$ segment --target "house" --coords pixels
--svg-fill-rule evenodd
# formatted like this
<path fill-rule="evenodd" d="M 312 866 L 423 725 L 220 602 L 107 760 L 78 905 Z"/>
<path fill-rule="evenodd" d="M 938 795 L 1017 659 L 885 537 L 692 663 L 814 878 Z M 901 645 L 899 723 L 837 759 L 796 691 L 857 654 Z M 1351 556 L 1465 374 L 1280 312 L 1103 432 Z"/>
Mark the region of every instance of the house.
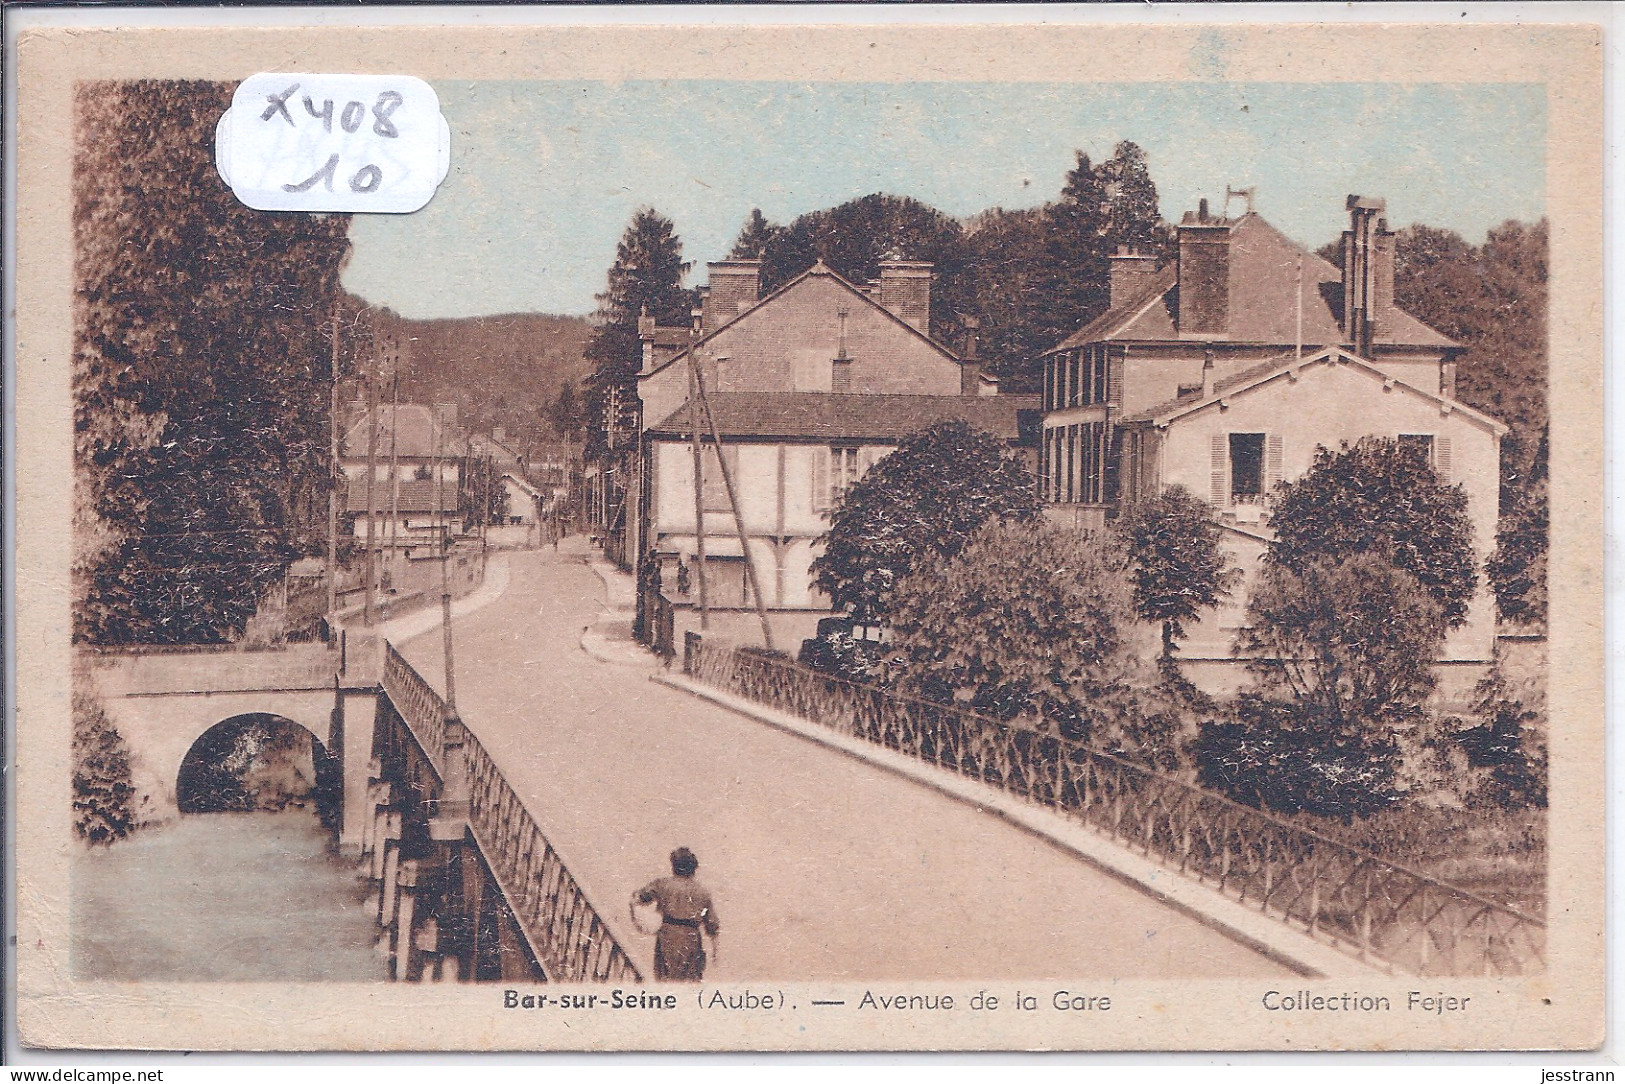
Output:
<path fill-rule="evenodd" d="M 1209 216 L 1205 201 L 1177 227 L 1177 257 L 1159 269 L 1152 258 L 1123 252 L 1111 260 L 1109 310 L 1046 354 L 1040 492 L 1053 519 L 1094 528 L 1123 505 L 1177 484 L 1210 502 L 1232 562 L 1249 574 L 1230 600 L 1189 630 L 1181 652 L 1186 659 L 1230 660 L 1252 576 L 1270 540 L 1269 505 L 1274 486 L 1306 472 L 1317 450 L 1375 434 L 1424 448 L 1443 481 L 1465 487 L 1480 561 L 1494 546 L 1498 507 L 1500 423 L 1466 406 L 1455 398 L 1456 364 L 1463 348 L 1398 308 L 1394 301 L 1394 236 L 1385 226 L 1383 201 L 1350 196 L 1341 270 L 1289 239 L 1250 208 L 1237 219 Z M 1494 606 L 1486 588 L 1473 603 L 1466 624 L 1449 636 L 1443 657 L 1452 662 L 1489 660 L 1495 640 Z"/>
<path fill-rule="evenodd" d="M 629 504 L 637 510 L 632 552 L 657 556 L 668 595 L 675 593 L 679 562 L 690 585 L 697 551 L 697 516 L 705 538 L 708 602 L 715 607 L 753 607 L 743 561 L 751 559 L 766 605 L 779 610 L 827 611 L 827 600 L 812 586 L 809 568 L 844 490 L 909 434 L 938 420 L 959 419 L 998 435 L 1014 447 L 1036 450 L 1039 398 L 999 395 L 997 381 L 981 372 L 972 347 L 958 353 L 930 335 L 930 264 L 888 260 L 871 286 L 857 286 L 820 262 L 764 298 L 759 295 L 759 261 L 732 260 L 713 264 L 695 328 L 680 338 L 644 322 L 644 364 L 637 383 L 643 414 L 640 465 Z M 710 410 L 693 411 L 690 360 L 699 368 Z M 722 463 L 732 478 L 747 544 L 743 548 L 723 479 Z M 700 506 L 697 514 L 693 442 L 697 424 L 702 442 Z"/>
<path fill-rule="evenodd" d="M 375 421 L 364 407 L 356 408 L 355 419 L 342 440 L 340 467 L 346 480 L 345 527 L 359 548 L 371 545 L 381 556 L 380 582 L 399 581 L 406 573 L 400 562 L 440 555 L 438 540 L 462 534 L 465 524 L 458 507 L 461 437 L 456 431 L 452 409 L 405 403 L 378 406 Z M 370 461 L 372 483 L 368 485 Z"/>

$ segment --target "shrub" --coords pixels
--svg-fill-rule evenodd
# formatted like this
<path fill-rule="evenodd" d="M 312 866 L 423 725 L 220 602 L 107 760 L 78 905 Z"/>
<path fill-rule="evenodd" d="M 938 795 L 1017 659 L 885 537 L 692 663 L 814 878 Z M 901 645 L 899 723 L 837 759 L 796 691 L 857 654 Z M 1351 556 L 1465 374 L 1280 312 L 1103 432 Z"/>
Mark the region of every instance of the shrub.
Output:
<path fill-rule="evenodd" d="M 954 560 L 920 566 L 895 592 L 887 665 L 903 691 L 927 699 L 957 703 L 1000 720 L 1031 718 L 1042 728 L 1142 759 L 1165 762 L 1173 750 L 1178 717 L 1136 691 L 1155 682 L 1149 666 L 1131 652 L 1125 634 L 1135 620 L 1127 581 L 1128 559 L 1121 545 L 1108 536 L 1082 536 L 1042 524 L 992 522 L 980 529 Z"/>
<path fill-rule="evenodd" d="M 1284 814 L 1305 812 L 1346 822 L 1373 813 L 1391 804 L 1399 795 L 1396 785 L 1400 756 L 1397 744 L 1391 737 L 1352 730 L 1319 713 L 1314 704 L 1267 699 L 1253 692 L 1238 697 L 1230 717 L 1204 723 L 1193 746 L 1199 783 L 1244 804 Z"/>
<path fill-rule="evenodd" d="M 81 692 L 74 694 L 72 701 L 73 727 L 72 739 L 74 828 L 77 835 L 94 845 L 109 845 L 130 835 L 139 825 L 137 796 L 132 777 L 130 752 L 126 742 L 93 696 Z"/>
<path fill-rule="evenodd" d="M 889 616 L 895 589 L 916 567 L 954 557 L 981 525 L 992 519 L 1032 520 L 1039 511 L 1033 478 L 996 438 L 961 421 L 939 422 L 912 435 L 849 488 L 821 541 L 825 549 L 812 565 L 815 585 L 829 596 L 833 606 L 864 622 Z"/>
<path fill-rule="evenodd" d="M 1297 570 L 1316 562 L 1335 562 L 1359 555 L 1376 556 L 1414 577 L 1440 610 L 1448 628 L 1462 624 L 1478 583 L 1466 494 L 1460 486 L 1443 486 L 1423 455 L 1390 439 L 1367 437 L 1335 453 L 1321 448 L 1310 470 L 1297 481 L 1281 485 L 1271 520 L 1276 536 L 1267 556 L 1268 563 Z"/>
<path fill-rule="evenodd" d="M 1162 622 L 1163 656 L 1172 658 L 1177 639 L 1184 635 L 1184 622 L 1194 619 L 1205 608 L 1214 606 L 1228 596 L 1240 572 L 1229 568 L 1220 543 L 1220 533 L 1208 506 L 1180 486 L 1173 486 L 1157 496 L 1130 504 L 1114 525 L 1133 560 L 1134 606 L 1143 619 Z"/>

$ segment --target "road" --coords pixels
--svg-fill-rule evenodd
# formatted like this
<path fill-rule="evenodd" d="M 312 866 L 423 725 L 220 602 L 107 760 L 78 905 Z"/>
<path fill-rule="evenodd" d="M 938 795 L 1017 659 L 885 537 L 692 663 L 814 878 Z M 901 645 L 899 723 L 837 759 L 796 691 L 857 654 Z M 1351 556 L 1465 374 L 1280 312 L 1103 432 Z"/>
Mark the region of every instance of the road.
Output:
<path fill-rule="evenodd" d="M 571 538 L 559 555 L 550 550 L 513 554 L 506 587 L 495 601 L 453 620 L 458 707 L 466 723 L 484 744 L 598 907 L 626 933 L 627 947 L 648 974 L 654 939 L 633 933 L 625 922 L 626 900 L 642 884 L 668 871 L 667 853 L 680 844 L 695 850 L 722 923 L 721 953 L 706 978 L 729 982 L 768 979 L 823 981 L 1251 977 L 1285 973 L 1280 966 L 1027 832 L 912 781 L 648 680 L 653 664 L 600 662 L 580 648 L 581 632 L 604 612 L 605 587 L 589 566 L 583 541 Z M 433 629 L 397 645 L 419 671 L 441 688 L 441 636 Z"/>

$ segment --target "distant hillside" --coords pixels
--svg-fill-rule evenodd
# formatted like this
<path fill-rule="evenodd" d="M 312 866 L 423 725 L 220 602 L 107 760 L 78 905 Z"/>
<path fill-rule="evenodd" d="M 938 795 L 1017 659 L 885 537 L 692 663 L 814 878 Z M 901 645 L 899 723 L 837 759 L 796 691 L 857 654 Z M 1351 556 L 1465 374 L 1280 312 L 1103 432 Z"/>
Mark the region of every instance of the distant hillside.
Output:
<path fill-rule="evenodd" d="M 540 314 L 515 314 L 455 319 L 410 320 L 386 310 L 373 314 L 379 331 L 394 337 L 402 346 L 401 399 L 422 402 L 456 402 L 461 425 L 482 431 L 498 425 L 514 431 L 527 431 L 548 424 L 547 410 L 565 382 L 581 383 L 588 371 L 581 352 L 592 328 L 586 318 Z"/>

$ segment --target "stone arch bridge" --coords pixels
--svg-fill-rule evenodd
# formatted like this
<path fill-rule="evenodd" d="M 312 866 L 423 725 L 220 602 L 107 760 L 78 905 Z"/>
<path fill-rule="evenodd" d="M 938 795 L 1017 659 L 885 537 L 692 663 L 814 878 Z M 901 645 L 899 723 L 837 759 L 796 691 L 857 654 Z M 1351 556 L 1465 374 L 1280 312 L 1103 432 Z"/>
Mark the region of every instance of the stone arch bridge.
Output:
<path fill-rule="evenodd" d="M 340 643 L 289 646 L 256 650 L 233 647 L 102 649 L 82 650 L 76 658 L 77 678 L 99 695 L 105 712 L 129 744 L 137 790 L 147 802 L 147 815 L 161 818 L 178 813 L 177 784 L 183 760 L 202 736 L 220 723 L 246 715 L 275 715 L 306 729 L 339 766 L 345 783 L 339 844 L 358 848 L 364 819 L 378 685 L 375 645 Z"/>

